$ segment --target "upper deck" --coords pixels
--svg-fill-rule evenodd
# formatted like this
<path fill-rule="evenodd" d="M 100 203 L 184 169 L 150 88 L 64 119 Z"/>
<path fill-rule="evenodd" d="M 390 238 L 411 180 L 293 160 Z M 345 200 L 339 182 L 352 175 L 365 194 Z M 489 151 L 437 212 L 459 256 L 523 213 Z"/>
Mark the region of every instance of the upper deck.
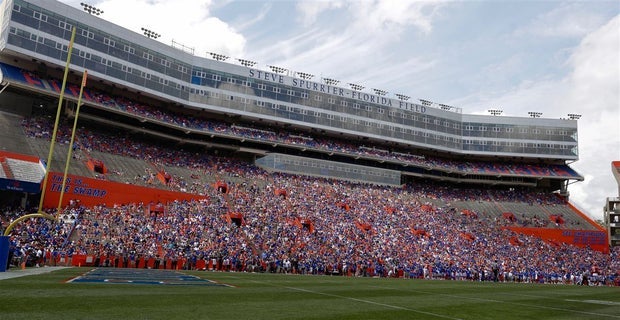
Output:
<path fill-rule="evenodd" d="M 167 101 L 194 108 L 251 119 L 282 123 L 298 128 L 308 128 L 378 141 L 395 143 L 401 146 L 465 155 L 511 157 L 571 161 L 578 160 L 578 138 L 577 121 L 573 120 L 463 114 L 460 109 L 423 100 L 416 101 L 405 95 L 390 96 L 383 92 L 367 92 L 358 87 L 345 88 L 332 79 L 321 79 L 314 81 L 302 73 L 275 68 L 266 71 L 244 61 L 231 63 L 194 55 L 159 42 L 59 2 L 38 0 L 15 0 L 2 2 L 0 44 L 1 56 L 18 60 L 36 61 L 53 68 L 65 67 L 72 28 L 77 30 L 70 68 L 78 73 L 87 69 L 91 78 L 98 79 Z"/>

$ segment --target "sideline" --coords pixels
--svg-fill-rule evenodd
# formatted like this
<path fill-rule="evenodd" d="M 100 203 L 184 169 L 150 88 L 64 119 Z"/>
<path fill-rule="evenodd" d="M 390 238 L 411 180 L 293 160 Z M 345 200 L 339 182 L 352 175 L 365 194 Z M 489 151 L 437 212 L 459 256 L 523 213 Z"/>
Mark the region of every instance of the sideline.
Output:
<path fill-rule="evenodd" d="M 3 280 L 26 276 L 35 275 L 52 272 L 58 270 L 65 269 L 71 267 L 58 267 L 60 266 L 52 267 L 45 266 L 40 268 L 31 267 L 24 269 L 12 268 L 4 272 L 0 272 L 0 281 Z"/>

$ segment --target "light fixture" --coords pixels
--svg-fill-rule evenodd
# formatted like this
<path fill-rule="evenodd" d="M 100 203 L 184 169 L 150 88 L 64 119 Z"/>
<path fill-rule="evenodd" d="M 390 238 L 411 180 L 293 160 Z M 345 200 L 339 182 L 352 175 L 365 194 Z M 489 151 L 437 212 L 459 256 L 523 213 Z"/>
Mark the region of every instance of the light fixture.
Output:
<path fill-rule="evenodd" d="M 360 91 L 364 89 L 364 87 L 360 85 L 351 83 L 349 83 L 350 88 L 356 91 Z"/>
<path fill-rule="evenodd" d="M 434 103 L 431 101 L 423 99 L 419 99 L 420 103 L 421 101 L 422 106 L 430 106 Z"/>
<path fill-rule="evenodd" d="M 405 95 L 396 93 L 395 95 L 398 99 L 406 101 L 410 99 L 412 97 Z"/>
<path fill-rule="evenodd" d="M 241 65 L 248 67 L 253 67 L 257 62 L 249 60 L 243 59 L 238 59 L 240 58 L 236 59 L 239 61 Z"/>
<path fill-rule="evenodd" d="M 142 30 L 144 35 L 149 38 L 152 39 L 156 39 L 160 37 L 161 35 L 153 31 L 143 27 L 140 29 Z"/>
<path fill-rule="evenodd" d="M 224 61 L 228 59 L 229 57 L 225 55 L 220 54 L 211 52 L 206 52 L 215 60 L 220 61 Z"/>
<path fill-rule="evenodd" d="M 374 89 L 372 89 L 375 93 L 376 94 L 381 96 L 385 96 L 387 93 L 387 91 L 379 89 L 372 88 Z"/>
<path fill-rule="evenodd" d="M 286 72 L 287 70 L 288 69 L 276 66 L 271 65 L 269 66 L 272 71 L 276 73 L 282 74 Z"/>
<path fill-rule="evenodd" d="M 313 79 L 314 75 L 308 73 L 302 72 L 297 72 L 297 75 L 301 78 L 307 80 Z"/>
<path fill-rule="evenodd" d="M 325 84 L 330 85 L 335 85 L 339 84 L 340 81 L 335 79 L 327 78 L 323 78 L 323 82 L 324 80 Z"/>
<path fill-rule="evenodd" d="M 80 3 L 84 10 L 85 11 L 92 15 L 97 15 L 97 16 L 104 13 L 104 11 L 93 6 L 85 3 Z"/>

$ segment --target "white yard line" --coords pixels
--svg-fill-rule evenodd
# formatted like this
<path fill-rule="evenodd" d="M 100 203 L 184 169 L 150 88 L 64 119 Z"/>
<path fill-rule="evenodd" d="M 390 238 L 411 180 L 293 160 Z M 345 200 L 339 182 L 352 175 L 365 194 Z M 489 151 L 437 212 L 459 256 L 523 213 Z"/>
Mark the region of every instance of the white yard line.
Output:
<path fill-rule="evenodd" d="M 293 287 L 275 285 L 271 283 L 267 282 L 254 280 L 249 280 L 253 282 L 271 286 L 275 287 L 304 292 L 320 295 L 326 296 L 358 302 L 380 306 L 393 309 L 402 310 L 408 311 L 421 314 L 433 316 L 439 318 L 449 319 L 456 320 L 463 320 L 463 319 L 440 314 L 418 310 L 416 309 L 393 305 L 362 299 L 326 293 L 318 291 L 311 290 Z M 238 279 L 237 277 L 232 277 Z"/>
<path fill-rule="evenodd" d="M 389 308 L 409 311 L 422 314 L 433 316 L 440 318 L 459 320 L 463 319 L 429 312 L 427 312 L 410 308 L 392 305 L 376 302 L 374 301 L 355 298 L 333 294 L 326 293 L 312 290 L 298 288 L 292 287 L 283 287 L 283 288 L 316 294 L 354 301 L 359 302 L 381 306 Z"/>
<path fill-rule="evenodd" d="M 620 319 L 620 315 L 600 314 L 602 313 L 589 312 L 570 309 L 561 308 L 522 303 L 483 298 L 471 297 L 456 295 L 436 293 L 409 289 L 405 290 L 379 286 L 371 286 L 374 287 L 384 289 L 419 293 L 433 295 L 439 295 L 454 298 L 464 299 L 496 303 L 513 305 L 526 307 L 531 308 L 546 309 L 566 312 L 571 313 L 588 315 Z M 588 300 L 575 300 L 573 301 L 584 302 Z"/>

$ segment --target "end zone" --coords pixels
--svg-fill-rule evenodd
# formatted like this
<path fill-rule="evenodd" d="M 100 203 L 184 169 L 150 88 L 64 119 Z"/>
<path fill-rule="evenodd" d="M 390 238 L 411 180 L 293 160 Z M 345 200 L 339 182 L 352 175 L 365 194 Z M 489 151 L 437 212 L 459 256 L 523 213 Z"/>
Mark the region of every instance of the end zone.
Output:
<path fill-rule="evenodd" d="M 66 281 L 68 283 L 98 283 L 121 284 L 139 284 L 162 285 L 190 285 L 217 286 L 232 287 L 231 285 L 223 284 L 196 276 L 184 274 L 180 272 L 169 270 L 137 269 L 111 268 L 97 268 L 89 271 L 82 275 Z"/>

